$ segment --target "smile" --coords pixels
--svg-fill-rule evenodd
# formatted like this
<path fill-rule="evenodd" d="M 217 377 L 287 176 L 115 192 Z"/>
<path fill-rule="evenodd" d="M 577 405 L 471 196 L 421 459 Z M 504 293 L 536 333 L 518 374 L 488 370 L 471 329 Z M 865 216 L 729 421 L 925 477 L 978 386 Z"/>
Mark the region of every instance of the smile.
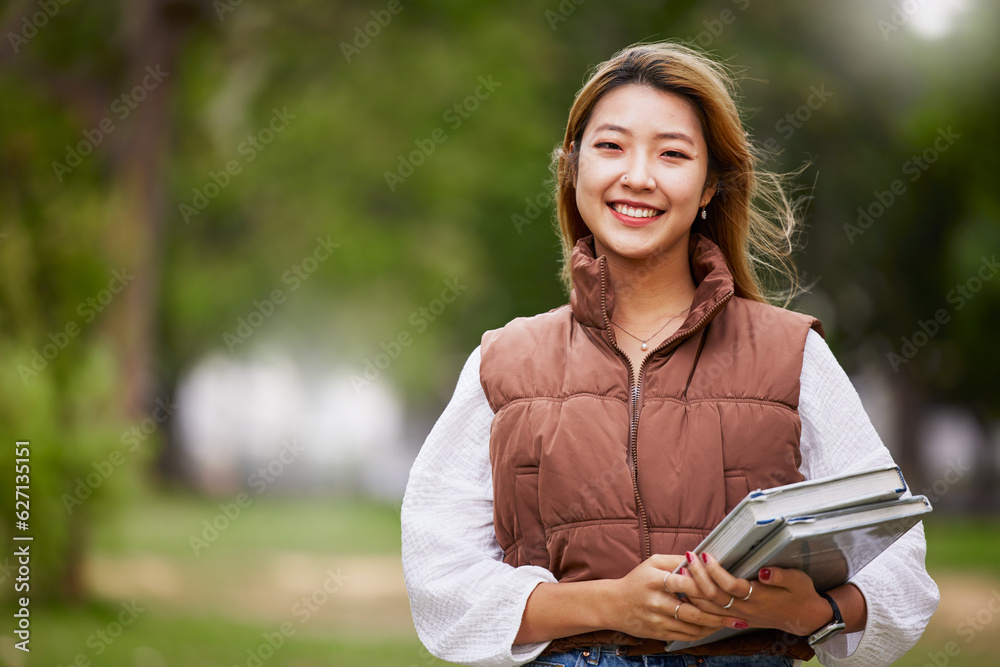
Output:
<path fill-rule="evenodd" d="M 620 203 L 609 203 L 608 206 L 621 215 L 638 219 L 651 218 L 662 214 L 664 211 L 658 209 L 641 207 L 635 207 Z"/>

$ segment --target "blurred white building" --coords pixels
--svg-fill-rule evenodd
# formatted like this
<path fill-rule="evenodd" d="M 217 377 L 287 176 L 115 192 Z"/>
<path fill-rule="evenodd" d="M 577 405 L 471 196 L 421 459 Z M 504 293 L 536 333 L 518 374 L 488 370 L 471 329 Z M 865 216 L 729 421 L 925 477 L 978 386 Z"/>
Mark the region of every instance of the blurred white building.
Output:
<path fill-rule="evenodd" d="M 185 469 L 198 488 L 211 494 L 230 494 L 240 490 L 298 493 L 364 494 L 400 499 L 416 450 L 405 441 L 403 405 L 384 378 L 357 392 L 350 380 L 351 369 L 304 369 L 289 355 L 273 349 L 246 360 L 217 353 L 202 360 L 180 380 L 177 398 L 176 430 Z"/>

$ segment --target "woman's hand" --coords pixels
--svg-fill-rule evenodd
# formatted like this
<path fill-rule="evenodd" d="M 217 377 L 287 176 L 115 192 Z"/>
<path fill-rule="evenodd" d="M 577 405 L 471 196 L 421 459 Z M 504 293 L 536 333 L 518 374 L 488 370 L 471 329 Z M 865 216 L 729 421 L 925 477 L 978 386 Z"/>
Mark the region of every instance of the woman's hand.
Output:
<path fill-rule="evenodd" d="M 705 609 L 678 598 L 669 584 L 681 579 L 689 579 L 686 583 L 693 584 L 694 579 L 669 574 L 680 564 L 686 562 L 684 556 L 656 554 L 637 566 L 623 578 L 613 581 L 606 611 L 607 627 L 633 636 L 663 640 L 697 640 L 725 627 L 741 627 L 735 624 L 740 620 L 721 608 Z M 708 596 L 700 592 L 696 586 L 687 585 L 687 590 L 696 593 L 705 600 Z"/>
<path fill-rule="evenodd" d="M 829 604 L 817 593 L 810 577 L 800 570 L 773 567 L 761 569 L 755 581 L 732 577 L 712 556 L 704 555 L 702 559 L 689 551 L 686 557 L 685 576 L 671 576 L 667 583 L 671 589 L 686 594 L 694 607 L 710 615 L 728 614 L 744 621 L 749 627 L 778 629 L 796 635 L 808 635 L 832 619 L 832 611 Z M 746 627 L 738 624 L 730 627 Z"/>

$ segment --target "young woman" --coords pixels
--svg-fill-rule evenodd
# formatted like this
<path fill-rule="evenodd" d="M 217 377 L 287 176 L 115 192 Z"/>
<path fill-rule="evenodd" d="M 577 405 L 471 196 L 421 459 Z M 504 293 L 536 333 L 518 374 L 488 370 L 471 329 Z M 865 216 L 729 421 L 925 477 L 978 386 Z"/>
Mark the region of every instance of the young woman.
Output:
<path fill-rule="evenodd" d="M 598 67 L 573 102 L 564 142 L 555 152 L 557 212 L 564 251 L 564 277 L 571 290 L 570 304 L 487 333 L 464 367 L 454 397 L 429 436 L 412 469 L 402 511 L 403 563 L 416 629 L 430 651 L 443 659 L 467 665 L 786 665 L 816 653 L 825 665 L 888 665 L 914 645 L 937 605 L 938 590 L 925 571 L 923 526 L 915 527 L 849 582 L 820 596 L 802 571 L 765 567 L 753 581 L 733 578 L 709 556 L 704 562 L 689 552 L 749 491 L 891 462 L 848 379 L 824 342 L 818 320 L 767 304 L 764 269 L 782 269 L 795 281 L 788 257 L 794 213 L 775 176 L 760 171 L 734 102 L 732 78 L 725 68 L 690 48 L 662 42 L 625 49 Z M 664 653 L 665 641 L 701 638 L 724 627 L 764 629 L 676 654 Z M 840 614 L 847 630 L 812 648 L 805 639 Z"/>

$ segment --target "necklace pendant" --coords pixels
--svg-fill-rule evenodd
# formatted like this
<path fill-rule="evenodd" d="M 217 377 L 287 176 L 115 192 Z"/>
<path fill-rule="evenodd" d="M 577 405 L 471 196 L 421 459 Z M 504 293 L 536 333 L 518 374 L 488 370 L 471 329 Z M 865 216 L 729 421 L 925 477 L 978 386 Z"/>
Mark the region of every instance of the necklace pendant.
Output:
<path fill-rule="evenodd" d="M 648 347 L 646 342 L 642 342 L 641 347 L 642 350 L 646 350 L 647 348 Z"/>

